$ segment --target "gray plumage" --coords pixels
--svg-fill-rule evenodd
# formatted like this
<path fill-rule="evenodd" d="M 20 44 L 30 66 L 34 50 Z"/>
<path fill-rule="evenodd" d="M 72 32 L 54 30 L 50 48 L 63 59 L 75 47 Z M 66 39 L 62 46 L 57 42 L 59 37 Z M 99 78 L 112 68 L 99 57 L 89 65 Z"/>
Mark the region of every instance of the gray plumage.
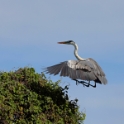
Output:
<path fill-rule="evenodd" d="M 96 83 L 105 84 L 107 83 L 107 78 L 106 80 L 105 74 L 101 68 L 97 63 L 96 61 L 91 58 L 85 59 L 81 58 L 77 53 L 78 48 L 77 43 L 76 45 L 74 41 L 68 41 L 66 42 L 58 42 L 61 44 L 70 44 L 71 42 L 71 45 L 75 46 L 75 49 L 74 53 L 76 57 L 79 60 L 70 60 L 63 62 L 62 62 L 59 64 L 58 64 L 48 67 L 45 69 L 46 73 L 47 73 L 51 74 L 56 75 L 60 73 L 60 76 L 64 76 L 64 77 L 66 76 L 79 82 L 80 83 L 78 80 L 78 79 L 83 80 L 89 81 L 89 83 L 84 82 L 87 84 L 90 84 L 90 81 L 94 81 L 95 82 L 95 86 L 91 85 L 90 86 L 96 87 Z"/>

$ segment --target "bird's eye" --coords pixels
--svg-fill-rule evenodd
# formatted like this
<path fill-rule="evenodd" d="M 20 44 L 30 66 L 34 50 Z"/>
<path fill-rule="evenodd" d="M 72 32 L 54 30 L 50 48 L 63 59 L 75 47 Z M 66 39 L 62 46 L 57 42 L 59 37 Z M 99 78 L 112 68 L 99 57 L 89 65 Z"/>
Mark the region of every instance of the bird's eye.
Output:
<path fill-rule="evenodd" d="M 67 42 L 69 42 L 70 43 L 74 41 L 71 40 Z"/>

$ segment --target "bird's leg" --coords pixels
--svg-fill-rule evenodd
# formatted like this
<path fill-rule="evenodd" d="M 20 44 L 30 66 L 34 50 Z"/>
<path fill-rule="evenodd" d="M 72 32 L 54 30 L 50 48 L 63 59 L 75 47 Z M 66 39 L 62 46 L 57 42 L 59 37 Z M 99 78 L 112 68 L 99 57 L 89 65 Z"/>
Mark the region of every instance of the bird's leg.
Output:
<path fill-rule="evenodd" d="M 90 83 L 88 83 L 84 81 L 79 81 L 79 83 L 83 84 L 83 86 L 89 87 Z"/>
<path fill-rule="evenodd" d="M 75 81 L 76 81 L 76 85 L 80 82 L 76 79 L 72 79 Z"/>
<path fill-rule="evenodd" d="M 79 83 L 83 84 L 84 86 L 89 87 L 89 83 L 87 86 L 87 83 L 83 81 L 79 81 L 76 79 L 72 79 L 76 81 L 76 85 Z"/>
<path fill-rule="evenodd" d="M 80 83 L 87 87 L 91 86 L 95 88 L 96 88 L 96 83 L 95 81 L 95 85 L 90 84 L 90 80 L 88 83 L 84 81 L 79 81 L 76 79 L 72 79 L 76 81 L 76 86 L 79 82 Z"/>
<path fill-rule="evenodd" d="M 94 88 L 96 88 L 96 83 L 95 81 L 95 85 L 91 85 L 90 83 L 90 87 L 91 86 Z"/>
<path fill-rule="evenodd" d="M 82 82 L 79 82 L 84 84 L 85 82 L 85 87 L 87 83 L 87 87 L 92 86 L 94 88 L 96 88 L 96 83 L 95 81 L 95 85 L 90 84 L 90 80 L 88 83 L 83 81 L 84 82 L 80 81 Z"/>

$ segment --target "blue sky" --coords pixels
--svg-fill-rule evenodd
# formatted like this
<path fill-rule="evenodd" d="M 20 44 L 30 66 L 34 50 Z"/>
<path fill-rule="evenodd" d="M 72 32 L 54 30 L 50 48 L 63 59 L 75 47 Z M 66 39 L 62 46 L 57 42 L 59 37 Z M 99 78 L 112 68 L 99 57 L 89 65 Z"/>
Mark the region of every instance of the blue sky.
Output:
<path fill-rule="evenodd" d="M 80 111 L 86 112 L 86 119 L 83 123 L 88 124 L 122 124 L 124 120 L 124 78 L 124 6 L 123 8 L 124 2 L 123 0 L 83 0 L 65 0 L 61 1 L 55 0 L 49 1 L 51 0 L 23 0 L 19 1 L 13 0 L 12 1 L 6 0 L 7 1 L 1 0 L 0 3 L 0 52 L 1 59 L 0 64 L 0 71 L 8 71 L 17 69 L 20 67 L 30 66 L 35 68 L 38 73 L 42 72 L 42 68 L 59 63 L 63 61 L 72 59 L 72 60 L 76 59 L 73 54 L 73 46 L 59 45 L 56 42 L 66 40 L 72 39 L 78 44 L 79 48 L 79 56 L 86 58 L 92 58 L 96 60 L 105 72 L 108 80 L 108 85 L 97 85 L 97 88 L 93 89 L 92 87 L 88 88 L 84 87 L 81 85 L 76 86 L 74 81 L 71 80 L 71 79 L 58 76 L 52 76 L 46 75 L 54 81 L 61 79 L 62 81 L 62 86 L 69 84 L 70 86 L 69 91 L 69 95 L 70 99 L 78 98 L 79 100 Z"/>

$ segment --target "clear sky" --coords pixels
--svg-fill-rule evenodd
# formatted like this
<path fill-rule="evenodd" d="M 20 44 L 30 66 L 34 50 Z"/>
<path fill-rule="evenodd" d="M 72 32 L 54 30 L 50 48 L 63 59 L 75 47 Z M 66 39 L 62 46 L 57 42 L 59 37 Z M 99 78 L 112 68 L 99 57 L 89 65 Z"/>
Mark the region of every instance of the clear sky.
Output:
<path fill-rule="evenodd" d="M 122 0 L 56 0 L 19 0 L 21 1 L 13 0 L 1 0 L 0 3 L 0 71 L 8 71 L 18 69 L 18 68 L 27 66 L 35 68 L 38 73 L 43 72 L 42 68 L 49 66 L 68 60 L 72 59 L 72 60 L 76 59 L 73 54 L 73 46 L 63 45 L 58 45 L 57 42 L 71 39 L 75 41 L 79 47 L 79 56 L 86 58 L 92 58 L 96 60 L 103 69 L 106 74 L 108 81 L 108 85 L 100 85 L 99 83 L 95 89 L 91 87 L 89 88 L 84 87 L 80 84 L 76 86 L 75 82 L 68 78 L 57 76 L 52 76 L 46 75 L 54 81 L 61 79 L 62 81 L 62 87 L 68 84 L 70 85 L 69 94 L 70 99 L 78 98 L 79 100 L 80 111 L 86 112 L 86 119 L 83 124 L 123 124 L 124 120 L 124 1 Z"/>

